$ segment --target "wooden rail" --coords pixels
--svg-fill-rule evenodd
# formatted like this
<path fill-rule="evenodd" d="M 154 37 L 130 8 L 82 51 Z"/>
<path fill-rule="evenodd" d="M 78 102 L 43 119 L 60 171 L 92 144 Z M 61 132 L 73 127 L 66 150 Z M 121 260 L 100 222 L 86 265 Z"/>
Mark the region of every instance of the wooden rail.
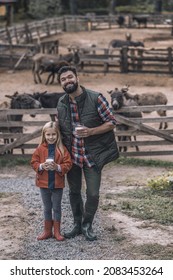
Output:
<path fill-rule="evenodd" d="M 81 71 L 86 72 L 114 72 L 129 73 L 133 72 L 140 73 L 156 73 L 173 74 L 173 52 L 172 48 L 155 49 L 127 47 L 123 47 L 121 48 L 111 49 L 99 48 L 95 48 L 95 52 L 91 47 L 90 54 L 86 54 L 81 55 L 80 60 L 80 66 Z"/>
<path fill-rule="evenodd" d="M 119 123 L 123 123 L 130 126 L 130 130 L 126 131 L 120 131 L 115 128 L 115 134 L 117 139 L 117 143 L 119 147 L 127 147 L 127 151 L 125 153 L 123 150 L 119 153 L 123 156 L 131 157 L 132 156 L 157 156 L 173 155 L 173 129 L 169 128 L 173 122 L 173 116 L 164 117 L 156 117 L 156 114 L 152 114 L 152 116 L 146 114 L 142 118 L 134 119 L 130 119 L 123 117 L 119 113 L 124 111 L 128 112 L 133 111 L 150 111 L 162 109 L 168 112 L 173 110 L 173 105 L 158 105 L 156 106 L 135 106 L 129 107 L 119 110 L 119 112 L 116 112 L 115 117 Z M 16 156 L 21 154 L 20 148 L 24 148 L 25 152 L 25 156 L 30 156 L 40 141 L 41 129 L 45 122 L 50 120 L 49 114 L 56 114 L 56 109 L 45 109 L 15 110 L 12 109 L 8 110 L 0 110 L 0 116 L 14 115 L 19 114 L 25 115 L 36 114 L 36 117 L 31 120 L 33 121 L 12 122 L 12 121 L 5 122 L 0 121 L 0 127 L 5 128 L 9 128 L 16 126 L 21 126 L 25 128 L 23 133 L 14 134 L 9 131 L 6 133 L 0 133 L 0 152 L 1 156 L 8 152 L 9 150 L 14 149 L 13 153 L 15 157 Z M 158 122 L 162 121 L 168 121 L 168 129 L 164 130 L 160 130 L 156 127 L 159 127 Z M 117 138 L 120 136 L 131 136 L 131 140 L 135 135 L 137 140 L 130 141 L 129 138 L 125 141 L 121 141 Z M 4 144 L 4 139 L 12 139 L 15 141 L 8 144 Z M 36 118 L 40 115 L 44 115 L 44 120 L 41 121 Z M 139 146 L 139 151 L 136 151 L 136 146 Z"/>

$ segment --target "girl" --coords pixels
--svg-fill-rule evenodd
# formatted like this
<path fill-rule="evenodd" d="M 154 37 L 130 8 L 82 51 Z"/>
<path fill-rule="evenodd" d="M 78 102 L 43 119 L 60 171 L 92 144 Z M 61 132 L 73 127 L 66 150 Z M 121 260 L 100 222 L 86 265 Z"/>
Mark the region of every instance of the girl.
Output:
<path fill-rule="evenodd" d="M 32 155 L 31 164 L 36 173 L 36 186 L 40 187 L 40 191 L 44 207 L 44 232 L 37 237 L 37 240 L 43 240 L 52 237 L 52 227 L 54 230 L 54 237 L 59 241 L 63 241 L 64 237 L 60 233 L 61 209 L 61 203 L 64 185 L 64 175 L 72 168 L 72 163 L 70 155 L 66 148 L 62 143 L 60 132 L 55 122 L 49 122 L 44 125 L 42 131 L 41 142 Z M 53 210 L 53 221 L 52 218 L 52 208 Z"/>

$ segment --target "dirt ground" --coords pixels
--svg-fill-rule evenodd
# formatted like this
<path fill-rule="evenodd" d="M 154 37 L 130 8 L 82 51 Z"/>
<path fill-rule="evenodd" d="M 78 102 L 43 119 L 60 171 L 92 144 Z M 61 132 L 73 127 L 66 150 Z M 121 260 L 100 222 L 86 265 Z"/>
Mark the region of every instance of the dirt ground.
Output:
<path fill-rule="evenodd" d="M 116 87 L 120 88 L 126 84 L 130 84 L 131 93 L 154 92 L 160 91 L 166 94 L 168 100 L 168 104 L 173 104 L 173 80 L 172 76 L 161 75 L 141 74 L 86 74 L 80 73 L 80 83 L 84 86 L 103 93 L 110 102 L 110 97 L 107 92 Z M 2 197 L 0 207 L 0 259 L 8 259 L 13 258 L 14 254 L 19 248 L 26 231 L 22 229 L 28 224 L 24 216 L 23 206 L 19 202 L 18 196 L 14 196 L 7 197 Z M 165 246 L 171 245 L 171 237 L 173 227 L 163 227 L 154 224 L 146 225 L 145 221 L 141 221 L 136 219 L 130 218 L 117 212 L 115 213 L 108 213 L 112 223 L 128 237 L 125 242 L 130 242 L 136 244 L 146 244 L 149 242 L 157 243 Z M 130 187 L 126 182 L 131 177 L 130 188 L 134 188 L 139 180 L 144 186 L 146 182 L 146 178 L 150 178 L 160 174 L 164 171 L 162 168 L 153 168 L 149 167 L 139 168 L 137 173 L 136 168 L 130 167 L 121 167 L 116 168 L 116 180 L 115 177 L 115 169 L 106 167 L 103 177 L 103 182 L 102 197 L 111 188 L 112 192 L 118 192 Z M 35 84 L 34 83 L 31 71 L 15 71 L 14 73 L 0 68 L 0 102 L 9 100 L 5 96 L 6 94 L 11 95 L 16 91 L 20 93 L 32 93 L 38 91 L 61 92 L 60 86 L 55 83 L 53 85 Z M 74 44 L 84 46 L 93 43 L 101 47 L 107 47 L 108 43 L 113 39 L 125 39 L 125 35 L 129 30 L 123 29 L 114 29 L 88 32 L 72 33 L 67 34 L 63 33 L 58 36 L 60 43 L 60 50 L 64 50 L 67 45 Z M 165 31 L 154 29 L 131 29 L 132 39 L 137 40 L 144 41 L 146 47 L 165 47 L 172 46 L 173 42 L 170 30 Z M 16 177 L 20 175 L 21 169 L 9 170 L 4 169 L 0 174 L 0 178 L 12 176 Z M 30 169 L 26 167 L 22 167 L 25 173 L 34 176 Z M 172 161 L 171 156 L 161 157 L 159 158 Z M 44 73 L 43 80 L 47 77 Z"/>

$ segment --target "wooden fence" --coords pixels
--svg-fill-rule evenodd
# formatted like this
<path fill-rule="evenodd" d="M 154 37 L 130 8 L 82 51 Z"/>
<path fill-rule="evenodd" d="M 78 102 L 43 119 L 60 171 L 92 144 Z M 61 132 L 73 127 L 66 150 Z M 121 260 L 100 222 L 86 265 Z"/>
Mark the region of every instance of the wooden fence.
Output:
<path fill-rule="evenodd" d="M 70 32 L 73 31 L 91 31 L 91 30 L 107 28 L 118 27 L 117 20 L 119 15 L 103 16 L 98 16 L 91 14 L 84 16 L 64 16 L 38 21 L 30 22 L 6 28 L 0 29 L 0 61 L 1 67 L 7 67 L 11 69 L 30 69 L 32 65 L 32 55 L 37 52 L 58 54 L 59 42 L 57 38 L 58 34 L 64 31 Z M 172 48 L 155 49 L 131 48 L 112 49 L 110 54 L 108 49 L 95 48 L 93 52 L 91 48 L 88 55 L 80 55 L 81 61 L 78 68 L 82 71 L 91 72 L 119 72 L 126 73 L 131 72 L 172 74 Z M 160 28 L 169 28 L 171 34 L 172 25 L 164 25 L 164 20 L 170 17 L 169 15 L 147 15 L 148 27 L 156 28 L 156 26 Z M 127 27 L 132 28 L 136 27 L 132 23 L 132 15 L 124 15 L 127 19 Z M 51 37 L 57 35 L 56 39 Z M 79 52 L 82 53 L 82 48 Z"/>
<path fill-rule="evenodd" d="M 37 40 L 57 34 L 62 31 L 72 32 L 85 31 L 89 31 L 101 29 L 119 28 L 117 21 L 119 15 L 106 15 L 98 16 L 93 14 L 89 14 L 84 16 L 81 15 L 73 16 L 68 15 L 44 19 L 46 20 L 35 21 L 0 29 L 0 39 L 4 42 L 11 44 L 33 43 L 35 39 Z M 150 15 L 147 15 L 147 28 L 166 28 L 172 30 L 172 24 L 165 24 L 165 19 L 170 19 L 171 15 L 163 15 L 154 14 Z M 138 28 L 138 25 L 135 25 L 132 21 L 132 15 L 128 14 L 122 14 L 126 20 L 125 26 L 128 28 Z"/>
<path fill-rule="evenodd" d="M 129 157 L 134 156 L 148 156 L 173 155 L 173 128 L 170 127 L 173 121 L 173 116 L 159 117 L 154 113 L 151 115 L 145 115 L 141 118 L 130 119 L 126 118 L 121 115 L 116 113 L 115 115 L 118 122 L 126 124 L 130 126 L 130 130 L 126 131 L 119 131 L 115 129 L 115 134 L 117 138 L 117 142 L 119 147 L 128 147 L 126 152 L 122 151 L 119 153 L 123 156 Z M 45 109 L 15 110 L 9 109 L 11 110 L 0 110 L 0 116 L 15 115 L 21 114 L 25 117 L 22 119 L 29 119 L 25 118 L 30 114 L 36 114 L 36 117 L 31 120 L 24 120 L 21 122 L 8 121 L 6 122 L 0 122 L 0 127 L 5 127 L 6 129 L 11 127 L 22 126 L 24 129 L 24 133 L 20 133 L 16 134 L 8 132 L 9 133 L 0 133 L 0 155 L 7 157 L 10 156 L 6 153 L 13 148 L 13 157 L 21 155 L 21 148 L 25 149 L 25 155 L 30 157 L 33 151 L 39 143 L 41 132 L 41 128 L 45 123 L 45 122 L 50 120 L 49 114 L 56 114 L 56 109 Z M 155 106 L 136 106 L 128 107 L 119 111 L 119 112 L 126 111 L 142 111 L 146 110 L 151 112 L 154 110 L 165 109 L 169 114 L 173 109 L 173 105 L 159 105 Z M 129 138 L 125 141 L 119 141 L 117 136 L 125 136 L 136 136 L 136 140 L 130 141 Z M 158 128 L 161 121 L 168 122 L 168 129 L 164 130 L 159 130 Z M 14 141 L 8 144 L 4 144 L 4 139 L 13 139 Z M 43 114 L 44 120 L 40 121 L 37 117 L 38 117 Z M 139 146 L 139 151 L 136 151 L 135 146 Z"/>
<path fill-rule="evenodd" d="M 84 72 L 105 72 L 103 73 L 111 72 L 115 72 L 128 73 L 133 72 L 140 73 L 173 74 L 173 52 L 172 48 L 166 48 L 158 49 L 150 48 L 145 48 L 137 47 L 139 48 L 131 47 L 114 48 L 109 49 L 103 48 L 99 48 L 88 48 L 89 54 L 84 54 L 80 56 L 80 65 L 79 69 Z M 81 51 L 82 54 L 82 48 Z"/>
<path fill-rule="evenodd" d="M 166 74 L 173 74 L 173 49 L 169 47 L 169 48 L 156 49 L 142 48 L 127 47 L 111 49 L 103 48 L 93 47 L 85 49 L 85 52 L 88 51 L 88 54 L 84 54 L 84 49 L 80 47 L 79 51 L 80 61 L 78 65 L 78 70 L 82 72 L 95 73 L 117 73 L 115 72 L 124 73 L 143 73 Z M 59 43 L 58 40 L 53 40 L 53 39 L 35 46 L 31 44 L 23 45 L 22 54 L 19 50 L 19 53 L 12 51 L 15 49 L 20 48 L 20 45 L 10 48 L 11 51 L 10 54 L 4 52 L 0 57 L 1 67 L 7 67 L 11 69 L 31 69 L 32 65 L 32 51 L 36 52 L 41 49 L 45 52 L 49 52 L 50 48 L 54 54 L 58 54 L 58 47 Z M 4 46 L 0 44 L 0 51 L 2 46 Z"/>

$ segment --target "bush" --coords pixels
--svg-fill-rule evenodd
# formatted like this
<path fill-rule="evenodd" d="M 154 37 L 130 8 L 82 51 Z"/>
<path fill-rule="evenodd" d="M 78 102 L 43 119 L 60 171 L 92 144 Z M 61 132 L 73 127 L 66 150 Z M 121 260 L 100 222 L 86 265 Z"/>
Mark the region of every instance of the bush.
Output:
<path fill-rule="evenodd" d="M 161 176 L 159 176 L 154 179 L 152 179 L 148 180 L 147 185 L 153 189 L 159 191 L 169 190 L 173 190 L 173 172 L 168 172 L 168 174 L 164 174 Z"/>

